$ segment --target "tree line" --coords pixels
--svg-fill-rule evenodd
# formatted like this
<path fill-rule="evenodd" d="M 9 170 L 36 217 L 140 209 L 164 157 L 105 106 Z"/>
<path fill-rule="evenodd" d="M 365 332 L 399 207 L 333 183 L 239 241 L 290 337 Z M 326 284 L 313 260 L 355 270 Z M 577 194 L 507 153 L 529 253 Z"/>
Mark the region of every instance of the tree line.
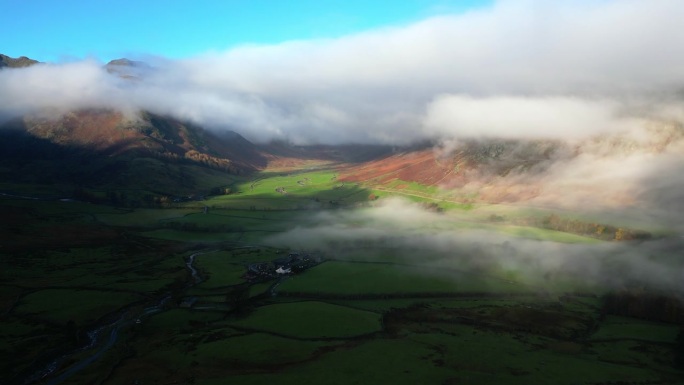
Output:
<path fill-rule="evenodd" d="M 644 240 L 652 238 L 652 234 L 647 231 L 591 222 L 582 221 L 577 219 L 563 218 L 556 214 L 552 214 L 544 217 L 530 218 L 518 221 L 520 224 L 569 233 L 605 240 L 623 241 L 636 240 Z"/>

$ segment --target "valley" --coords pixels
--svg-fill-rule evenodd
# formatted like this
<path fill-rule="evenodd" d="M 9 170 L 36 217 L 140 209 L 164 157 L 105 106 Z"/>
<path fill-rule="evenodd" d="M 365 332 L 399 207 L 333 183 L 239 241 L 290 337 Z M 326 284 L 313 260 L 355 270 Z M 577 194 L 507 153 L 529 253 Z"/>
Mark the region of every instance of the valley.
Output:
<path fill-rule="evenodd" d="M 681 270 L 676 239 L 664 228 L 649 228 L 649 239 L 620 240 L 616 232 L 643 231 L 620 223 L 593 224 L 589 217 L 543 207 L 470 201 L 431 185 L 393 179 L 383 182 L 345 178 L 350 165 L 308 160 L 305 167 L 267 169 L 249 176 L 228 175 L 220 195 L 197 191 L 191 199 L 154 200 L 145 208 L 121 200 L 116 205 L 59 198 L 58 192 L 33 197 L 18 184 L 0 198 L 6 222 L 0 239 L 2 264 L 2 355 L 4 384 L 149 384 L 174 382 L 198 384 L 241 383 L 417 383 L 680 383 L 681 324 L 684 310 L 667 275 L 654 280 L 625 272 L 636 267 L 628 251 L 646 252 L 663 264 Z M 319 262 L 302 270 L 255 279 L 248 274 L 257 264 L 272 269 L 290 253 L 311 253 Z M 659 310 L 638 310 L 636 303 L 650 295 L 660 303 Z M 105 196 L 92 187 L 85 196 Z M 596 236 L 596 227 L 603 226 L 606 236 Z M 611 278 L 607 271 L 623 271 Z"/>
<path fill-rule="evenodd" d="M 679 384 L 684 368 L 682 222 L 677 213 L 680 187 L 676 174 L 684 145 L 684 128 L 675 122 L 655 122 L 636 132 L 618 133 L 574 141 L 518 139 L 470 139 L 454 142 L 436 140 L 398 146 L 372 144 L 300 145 L 281 140 L 254 144 L 236 132 L 209 130 L 167 115 L 93 108 L 31 114 L 5 121 L 0 125 L 0 264 L 0 385 L 115 384 L 189 384 L 334 383 L 611 384 Z M 113 74 L 121 75 L 132 62 L 122 62 Z"/>
<path fill-rule="evenodd" d="M 0 56 L 0 385 L 416 385 L 684 385 L 684 65 L 683 0 L 518 1 L 510 0 L 239 1 L 166 2 L 0 1 L 5 38 Z"/>

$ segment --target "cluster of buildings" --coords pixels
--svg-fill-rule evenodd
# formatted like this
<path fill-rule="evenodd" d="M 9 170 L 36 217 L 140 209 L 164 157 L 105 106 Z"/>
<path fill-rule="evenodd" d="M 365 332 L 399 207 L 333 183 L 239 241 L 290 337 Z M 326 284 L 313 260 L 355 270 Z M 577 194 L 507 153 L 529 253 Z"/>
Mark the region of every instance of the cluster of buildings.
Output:
<path fill-rule="evenodd" d="M 270 262 L 261 262 L 249 264 L 247 272 L 242 277 L 249 282 L 270 280 L 281 277 L 285 275 L 295 274 L 314 266 L 321 262 L 320 256 L 314 256 L 307 253 L 291 252 L 285 257 L 277 258 Z"/>

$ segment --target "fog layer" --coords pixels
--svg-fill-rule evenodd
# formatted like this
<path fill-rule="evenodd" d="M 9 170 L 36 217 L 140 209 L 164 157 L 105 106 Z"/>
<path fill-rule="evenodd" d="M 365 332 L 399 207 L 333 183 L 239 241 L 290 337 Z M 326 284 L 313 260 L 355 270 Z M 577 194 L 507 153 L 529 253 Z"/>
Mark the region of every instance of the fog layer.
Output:
<path fill-rule="evenodd" d="M 642 242 L 603 242 L 567 243 L 544 239 L 543 234 L 513 226 L 488 223 L 477 219 L 476 213 L 467 219 L 451 214 L 440 214 L 426 211 L 416 204 L 394 199 L 386 199 L 376 208 L 351 211 L 319 213 L 298 227 L 271 239 L 271 243 L 278 246 L 309 250 L 320 250 L 333 258 L 359 260 L 379 260 L 434 268 L 434 273 L 444 275 L 451 271 L 456 271 L 509 279 L 524 285 L 530 285 L 530 290 L 553 290 L 559 288 L 572 291 L 635 288 L 666 290 L 684 294 L 682 279 L 684 273 L 679 258 L 684 242 L 680 237 L 666 237 Z M 529 238 L 530 234 L 536 234 L 537 239 Z"/>
<path fill-rule="evenodd" d="M 495 137 L 573 138 L 631 128 L 646 119 L 680 120 L 683 116 L 680 93 L 684 79 L 684 34 L 680 27 L 684 4 L 678 0 L 532 1 L 497 1 L 493 6 L 463 14 L 438 16 L 412 24 L 373 30 L 336 39 L 295 41 L 265 46 L 246 46 L 175 61 L 150 56 L 143 58 L 153 67 L 136 73 L 133 79 L 109 73 L 96 61 L 40 65 L 24 69 L 6 69 L 0 72 L 0 114 L 4 119 L 29 112 L 90 107 L 110 107 L 130 110 L 145 109 L 182 118 L 216 129 L 232 129 L 252 140 L 286 139 L 298 143 L 404 143 L 432 138 Z"/>

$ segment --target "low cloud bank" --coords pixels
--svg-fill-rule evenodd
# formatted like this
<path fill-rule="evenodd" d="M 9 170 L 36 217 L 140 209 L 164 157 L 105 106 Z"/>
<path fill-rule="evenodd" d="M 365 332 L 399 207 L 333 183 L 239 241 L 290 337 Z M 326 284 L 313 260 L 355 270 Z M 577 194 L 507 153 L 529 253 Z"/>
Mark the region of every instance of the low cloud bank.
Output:
<path fill-rule="evenodd" d="M 465 164 L 440 182 L 443 192 L 461 200 L 470 197 L 480 202 L 509 203 L 547 208 L 592 212 L 598 217 L 605 214 L 608 218 L 621 217 L 646 228 L 665 227 L 684 233 L 684 221 L 679 215 L 684 199 L 684 176 L 680 171 L 684 165 L 684 125 L 676 122 L 649 122 L 591 138 L 519 140 L 514 138 L 481 140 L 473 139 L 445 139 L 435 146 L 435 156 L 442 162 Z"/>
<path fill-rule="evenodd" d="M 232 129 L 257 142 L 283 138 L 298 143 L 379 143 L 402 144 L 425 139 L 477 137 L 536 138 L 574 138 L 632 128 L 643 119 L 682 119 L 683 113 L 681 94 L 684 77 L 684 39 L 679 15 L 684 14 L 684 3 L 673 0 L 568 1 L 502 0 L 490 7 L 456 15 L 446 15 L 403 26 L 373 30 L 332 40 L 293 41 L 271 46 L 246 46 L 183 60 L 146 59 L 154 67 L 132 81 L 107 72 L 100 63 L 91 61 L 0 70 L 0 116 L 7 118 L 38 110 L 107 107 L 132 110 L 145 109 L 190 120 L 214 129 Z"/>
<path fill-rule="evenodd" d="M 637 243 L 631 242 L 609 242 L 578 244 L 529 239 L 507 235 L 504 228 L 476 222 L 469 222 L 459 217 L 428 212 L 414 204 L 389 198 L 377 208 L 317 214 L 309 223 L 272 238 L 270 242 L 275 245 L 296 248 L 324 250 L 336 258 L 362 260 L 370 253 L 376 258 L 383 253 L 393 256 L 395 262 L 435 268 L 436 274 L 447 274 L 451 270 L 502 277 L 512 277 L 516 282 L 540 289 L 567 284 L 579 291 L 600 287 L 605 289 L 640 288 L 664 290 L 684 294 L 683 271 L 678 256 L 684 244 L 682 237 L 671 237 Z"/>
<path fill-rule="evenodd" d="M 628 116 L 620 116 L 621 104 L 615 100 L 603 99 L 596 100 L 565 97 L 501 97 L 475 98 L 465 95 L 446 95 L 437 98 L 428 105 L 425 121 L 425 128 L 439 137 L 450 137 L 455 135 L 473 138 L 499 138 L 580 139 L 600 133 L 613 133 L 633 129 L 645 124 L 644 120 Z"/>

